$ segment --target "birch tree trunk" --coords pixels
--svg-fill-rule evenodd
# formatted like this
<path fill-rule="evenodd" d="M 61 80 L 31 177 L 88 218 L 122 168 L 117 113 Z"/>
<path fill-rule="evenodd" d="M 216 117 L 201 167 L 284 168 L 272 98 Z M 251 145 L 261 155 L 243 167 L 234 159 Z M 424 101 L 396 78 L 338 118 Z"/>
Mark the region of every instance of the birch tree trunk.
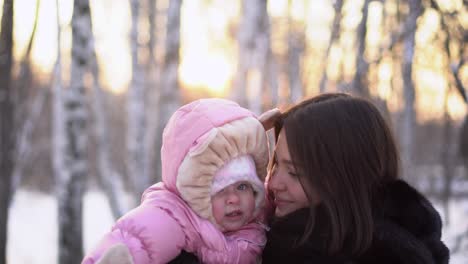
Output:
<path fill-rule="evenodd" d="M 180 16 L 182 0 L 170 0 L 167 12 L 167 19 L 165 45 L 165 49 L 164 60 L 161 71 L 161 81 L 159 103 L 159 119 L 159 123 L 156 135 L 157 136 L 155 145 L 157 165 L 155 170 L 156 174 L 155 182 L 161 179 L 161 158 L 160 151 L 162 144 L 162 138 L 163 130 L 170 117 L 177 109 L 180 105 L 180 90 L 178 76 L 178 70 L 180 59 L 179 55 L 180 47 Z"/>
<path fill-rule="evenodd" d="M 56 0 L 56 4 L 57 42 L 57 55 L 56 62 L 54 66 L 52 91 L 53 95 L 52 100 L 53 100 L 52 111 L 52 144 L 53 145 L 52 152 L 52 162 L 54 177 L 58 183 L 60 178 L 64 178 L 67 173 L 64 162 L 63 155 L 65 151 L 65 134 L 64 123 L 65 125 L 64 116 L 64 101 L 62 88 L 61 55 L 61 28 L 59 22 L 59 0 Z M 57 186 L 59 191 L 62 186 Z"/>
<path fill-rule="evenodd" d="M 149 65 L 151 70 L 151 66 L 155 67 L 156 65 L 156 58 L 154 52 L 154 51 L 156 44 L 156 21 L 157 5 L 157 1 L 155 0 L 148 0 L 148 12 L 149 34 L 148 48 L 149 54 L 149 61 L 148 65 Z"/>
<path fill-rule="evenodd" d="M 290 102 L 295 103 L 299 101 L 303 96 L 303 91 L 301 73 L 301 58 L 303 54 L 304 50 L 305 42 L 305 33 L 301 29 L 300 31 L 294 27 L 291 17 L 291 10 L 292 0 L 288 0 L 288 41 L 287 39 L 288 46 L 288 62 L 287 67 L 288 77 L 290 92 Z"/>
<path fill-rule="evenodd" d="M 31 53 L 34 42 L 37 29 L 40 0 L 36 0 L 35 11 L 35 16 L 32 31 L 27 46 L 19 67 L 19 75 L 14 93 L 15 115 L 15 131 L 19 132 L 16 141 L 16 151 L 11 188 L 11 195 L 14 195 L 14 192 L 21 182 L 25 165 L 30 162 L 31 148 L 30 144 L 31 136 L 39 117 L 42 113 L 45 103 L 51 91 L 47 89 L 34 89 L 39 91 L 37 91 L 32 103 L 28 102 L 28 97 L 32 96 L 31 89 L 32 84 L 31 63 Z"/>
<path fill-rule="evenodd" d="M 147 159 L 144 157 L 145 149 L 145 101 L 145 95 L 144 75 L 143 68 L 139 61 L 139 48 L 138 41 L 139 29 L 138 25 L 139 21 L 139 11 L 140 9 L 139 0 L 134 0 L 130 1 L 132 18 L 131 39 L 132 63 L 132 73 L 131 86 L 128 92 L 127 107 L 128 114 L 127 125 L 127 172 L 129 177 L 133 180 L 136 201 L 140 201 L 140 196 L 144 190 L 150 184 L 145 170 L 146 167 L 144 163 Z"/>
<path fill-rule="evenodd" d="M 465 171 L 465 175 L 468 179 L 468 114 L 467 114 L 464 119 L 464 120 L 460 129 L 459 142 L 459 149 L 462 160 L 464 165 Z"/>
<path fill-rule="evenodd" d="M 23 171 L 26 165 L 31 162 L 31 143 L 32 135 L 40 118 L 43 113 L 44 107 L 50 95 L 51 91 L 48 89 L 38 89 L 38 90 L 30 107 L 28 107 L 28 114 L 23 118 L 25 118 L 18 134 L 16 141 L 16 149 L 14 167 L 11 186 L 11 191 L 12 196 L 20 184 L 23 177 Z"/>
<path fill-rule="evenodd" d="M 148 12 L 149 34 L 149 40 L 147 44 L 147 47 L 149 51 L 149 62 L 146 71 L 146 92 L 147 96 L 146 107 L 146 124 L 145 147 L 145 159 L 144 163 L 146 167 L 145 169 L 150 184 L 156 180 L 155 171 L 156 164 L 161 161 L 155 161 L 156 154 L 159 150 L 155 149 L 156 139 L 157 136 L 159 109 L 158 110 L 159 85 L 157 81 L 158 71 L 158 67 L 154 51 L 157 44 L 157 40 L 156 36 L 157 30 L 156 24 L 157 4 L 157 0 L 148 0 L 148 4 L 149 8 Z"/>
<path fill-rule="evenodd" d="M 328 81 L 328 76 L 327 67 L 331 49 L 333 45 L 339 37 L 339 36 L 341 29 L 341 22 L 342 14 L 343 0 L 338 0 L 333 3 L 334 9 L 334 17 L 329 41 L 325 54 L 323 62 L 324 64 L 324 70 L 320 83 L 320 93 L 324 93 L 326 90 L 326 85 Z"/>
<path fill-rule="evenodd" d="M 22 131 L 23 122 L 29 113 L 29 104 L 28 100 L 34 89 L 31 89 L 32 84 L 33 84 L 31 68 L 31 54 L 34 43 L 37 30 L 38 19 L 40 3 L 40 0 L 36 0 L 35 9 L 35 15 L 32 30 L 24 53 L 21 60 L 19 67 L 19 76 L 16 83 L 14 93 L 14 102 L 16 107 L 15 114 L 15 126 L 18 131 Z"/>
<path fill-rule="evenodd" d="M 355 66 L 356 70 L 353 80 L 352 87 L 352 91 L 356 94 L 360 96 L 368 98 L 370 96 L 368 88 L 367 74 L 368 72 L 368 63 L 365 58 L 366 41 L 367 29 L 368 8 L 371 0 L 365 0 L 362 9 L 362 18 L 358 26 L 357 31 L 357 36 L 356 38 L 358 47 Z"/>
<path fill-rule="evenodd" d="M 267 67 L 268 57 L 270 53 L 269 20 L 267 12 L 267 0 L 242 0 L 242 9 L 241 20 L 238 34 L 239 52 L 239 59 L 236 80 L 233 89 L 233 99 L 243 106 L 250 108 L 253 112 L 260 113 L 262 110 L 262 95 L 266 81 L 265 74 Z"/>
<path fill-rule="evenodd" d="M 453 144 L 451 139 L 452 137 L 453 124 L 448 110 L 448 100 L 451 89 L 447 88 L 444 98 L 444 116 L 443 133 L 441 155 L 441 159 L 442 163 L 444 184 L 442 194 L 442 198 L 444 214 L 444 224 L 449 225 L 450 221 L 449 204 L 449 200 L 451 196 L 452 192 L 452 187 L 451 189 L 454 173 L 454 162 L 455 158 L 452 149 Z"/>
<path fill-rule="evenodd" d="M 411 177 L 415 177 L 413 168 L 414 160 L 414 128 L 416 120 L 416 114 L 414 105 L 415 103 L 415 89 L 412 77 L 413 71 L 413 61 L 415 49 L 415 39 L 417 23 L 417 20 L 422 12 L 421 0 L 409 0 L 408 2 L 409 6 L 408 27 L 415 30 L 409 30 L 404 39 L 404 43 L 402 65 L 402 70 L 404 90 L 404 105 L 402 125 L 401 141 L 402 155 L 403 175 L 408 181 L 412 182 Z"/>
<path fill-rule="evenodd" d="M 268 110 L 274 107 L 277 107 L 279 102 L 279 94 L 278 73 L 278 66 L 270 46 L 269 58 L 267 63 L 268 77 L 269 89 L 270 87 L 269 94 L 269 101 L 266 106 Z"/>
<path fill-rule="evenodd" d="M 80 263 L 83 255 L 82 220 L 82 200 L 85 182 L 88 172 L 88 165 L 86 156 L 87 140 L 87 132 L 86 127 L 88 120 L 88 115 L 85 103 L 85 95 L 84 76 L 92 54 L 92 46 L 91 38 L 92 34 L 89 3 L 89 0 L 75 0 L 74 5 L 72 19 L 72 52 L 70 88 L 67 91 L 65 102 L 65 138 L 66 136 L 64 159 L 65 173 L 59 176 L 59 243 L 60 247 L 59 254 L 59 263 Z"/>
<path fill-rule="evenodd" d="M 0 264 L 6 264 L 6 249 L 8 226 L 9 204 L 11 197 L 10 189 L 11 185 L 11 179 L 14 165 L 15 143 L 14 118 L 14 106 L 12 92 L 11 81 L 13 42 L 13 11 L 14 0 L 4 0 L 1 24 L 0 41 L 0 72 L 0 147 L 1 154 L 0 159 L 0 175 L 1 180 L 0 189 Z"/>
<path fill-rule="evenodd" d="M 99 68 L 95 52 L 94 45 L 93 46 L 92 64 L 91 67 L 93 78 L 93 86 L 94 98 L 93 107 L 95 119 L 95 132 L 97 140 L 98 173 L 101 185 L 109 200 L 109 203 L 114 219 L 117 219 L 124 214 L 126 210 L 123 199 L 123 187 L 122 178 L 111 165 L 110 148 L 108 122 L 107 113 L 104 106 L 104 97 L 103 92 L 99 83 Z"/>

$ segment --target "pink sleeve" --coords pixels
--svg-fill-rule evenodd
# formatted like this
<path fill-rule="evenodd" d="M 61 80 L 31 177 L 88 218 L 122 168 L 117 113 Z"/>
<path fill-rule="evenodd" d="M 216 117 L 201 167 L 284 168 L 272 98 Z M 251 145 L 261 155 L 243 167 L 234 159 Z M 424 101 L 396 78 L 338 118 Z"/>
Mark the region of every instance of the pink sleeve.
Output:
<path fill-rule="evenodd" d="M 124 215 L 114 226 L 111 232 L 107 233 L 99 243 L 95 249 L 88 253 L 81 264 L 93 264 L 100 259 L 107 249 L 116 244 L 121 243 L 125 245 L 129 250 L 135 264 L 158 263 L 166 263 L 178 256 L 185 245 L 185 235 L 179 223 L 164 210 L 147 204 L 143 204 Z"/>

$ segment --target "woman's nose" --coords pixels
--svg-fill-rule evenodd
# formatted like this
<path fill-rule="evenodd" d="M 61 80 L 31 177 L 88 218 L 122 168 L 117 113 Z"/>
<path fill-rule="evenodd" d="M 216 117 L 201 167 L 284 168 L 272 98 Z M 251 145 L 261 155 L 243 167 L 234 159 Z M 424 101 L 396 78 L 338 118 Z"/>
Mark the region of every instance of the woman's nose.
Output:
<path fill-rule="evenodd" d="M 277 173 L 275 173 L 270 176 L 270 180 L 268 184 L 268 188 L 271 190 L 275 191 L 279 191 L 284 190 L 285 186 L 282 180 L 280 175 Z"/>

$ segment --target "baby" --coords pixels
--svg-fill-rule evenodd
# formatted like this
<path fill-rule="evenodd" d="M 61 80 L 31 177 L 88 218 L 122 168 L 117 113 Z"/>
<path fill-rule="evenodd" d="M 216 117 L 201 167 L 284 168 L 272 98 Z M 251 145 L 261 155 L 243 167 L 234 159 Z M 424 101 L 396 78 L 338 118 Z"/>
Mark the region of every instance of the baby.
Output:
<path fill-rule="evenodd" d="M 268 149 L 265 131 L 260 123 L 250 111 L 241 107 L 234 102 L 222 99 L 202 99 L 183 106 L 175 112 L 164 129 L 161 153 L 162 159 L 162 181 L 152 186 L 145 191 L 140 205 L 120 218 L 109 233 L 105 235 L 96 248 L 84 258 L 82 264 L 103 263 L 137 263 L 167 263 L 175 259 L 183 250 L 195 254 L 201 263 L 256 263 L 266 242 L 264 226 L 259 221 L 263 214 L 264 200 L 264 181 L 268 159 Z"/>

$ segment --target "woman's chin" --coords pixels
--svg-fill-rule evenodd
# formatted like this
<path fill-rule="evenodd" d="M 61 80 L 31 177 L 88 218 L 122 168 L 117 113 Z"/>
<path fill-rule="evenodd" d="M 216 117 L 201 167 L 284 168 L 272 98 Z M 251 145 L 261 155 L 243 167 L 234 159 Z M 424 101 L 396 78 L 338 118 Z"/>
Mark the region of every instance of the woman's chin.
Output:
<path fill-rule="evenodd" d="M 275 217 L 281 217 L 285 216 L 289 213 L 286 209 L 286 212 L 284 209 L 277 207 L 275 209 Z"/>

